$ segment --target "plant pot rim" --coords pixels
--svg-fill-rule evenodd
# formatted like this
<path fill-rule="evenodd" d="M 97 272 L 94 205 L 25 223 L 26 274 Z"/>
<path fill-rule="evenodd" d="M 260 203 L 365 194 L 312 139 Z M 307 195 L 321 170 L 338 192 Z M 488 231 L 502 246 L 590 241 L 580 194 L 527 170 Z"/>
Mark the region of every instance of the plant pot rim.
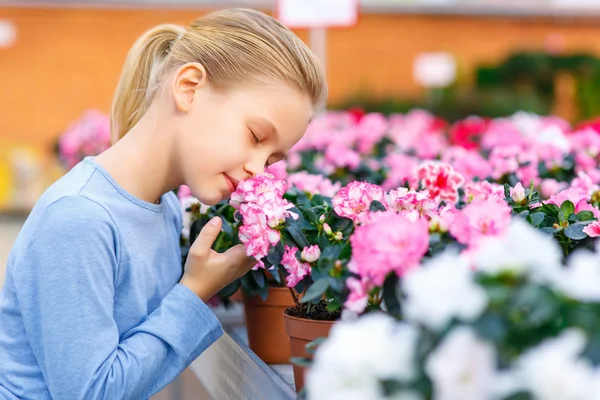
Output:
<path fill-rule="evenodd" d="M 288 307 L 284 312 L 284 316 L 284 317 L 292 320 L 310 322 L 308 323 L 325 324 L 332 324 L 338 321 L 340 320 L 318 320 L 306 318 L 297 317 L 289 315 L 285 312 L 286 311 L 293 307 Z"/>

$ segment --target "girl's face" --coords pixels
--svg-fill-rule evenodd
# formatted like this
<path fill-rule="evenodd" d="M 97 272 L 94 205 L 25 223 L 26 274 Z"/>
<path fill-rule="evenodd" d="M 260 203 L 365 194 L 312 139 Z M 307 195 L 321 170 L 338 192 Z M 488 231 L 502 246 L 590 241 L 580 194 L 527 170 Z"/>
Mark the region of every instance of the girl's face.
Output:
<path fill-rule="evenodd" d="M 248 86 L 225 92 L 216 91 L 201 81 L 196 84 L 189 84 L 174 88 L 176 107 L 184 109 L 175 120 L 176 144 L 176 157 L 183 180 L 190 188 L 193 195 L 205 204 L 212 205 L 228 198 L 235 189 L 238 182 L 263 172 L 266 167 L 286 157 L 287 153 L 303 136 L 312 115 L 312 105 L 308 97 L 299 91 L 282 83 Z"/>

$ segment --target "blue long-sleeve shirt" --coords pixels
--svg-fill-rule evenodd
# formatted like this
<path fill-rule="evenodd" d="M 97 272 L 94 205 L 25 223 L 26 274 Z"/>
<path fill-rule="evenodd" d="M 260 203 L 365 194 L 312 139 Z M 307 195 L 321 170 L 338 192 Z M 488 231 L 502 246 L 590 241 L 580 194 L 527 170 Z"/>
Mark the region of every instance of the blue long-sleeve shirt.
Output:
<path fill-rule="evenodd" d="M 137 199 L 122 189 L 92 158 L 88 158 L 50 187 L 38 201 L 24 225 L 9 256 L 5 283 L 0 293 L 0 399 L 145 399 L 162 389 L 222 334 L 222 327 L 210 309 L 192 292 L 178 283 L 181 276 L 179 237 L 182 223 L 180 207 L 176 196 L 170 192 L 162 197 L 159 205 Z"/>

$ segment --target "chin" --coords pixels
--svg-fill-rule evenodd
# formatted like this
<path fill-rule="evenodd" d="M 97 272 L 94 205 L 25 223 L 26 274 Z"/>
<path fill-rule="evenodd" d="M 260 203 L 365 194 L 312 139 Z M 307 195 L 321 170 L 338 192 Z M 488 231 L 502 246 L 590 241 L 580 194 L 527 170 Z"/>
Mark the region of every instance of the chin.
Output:
<path fill-rule="evenodd" d="M 229 198 L 229 196 L 224 197 L 223 193 L 218 191 L 214 192 L 216 193 L 202 193 L 197 197 L 200 202 L 208 206 L 213 206 Z"/>

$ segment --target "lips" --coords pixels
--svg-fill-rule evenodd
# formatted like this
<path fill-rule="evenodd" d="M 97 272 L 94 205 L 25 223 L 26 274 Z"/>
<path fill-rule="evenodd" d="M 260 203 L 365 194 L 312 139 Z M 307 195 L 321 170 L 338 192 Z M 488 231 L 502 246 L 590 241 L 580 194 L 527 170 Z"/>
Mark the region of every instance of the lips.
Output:
<path fill-rule="evenodd" d="M 236 189 L 239 182 L 233 178 L 232 178 L 226 174 L 223 174 L 225 178 L 225 180 L 228 186 L 230 193 L 233 193 Z"/>

